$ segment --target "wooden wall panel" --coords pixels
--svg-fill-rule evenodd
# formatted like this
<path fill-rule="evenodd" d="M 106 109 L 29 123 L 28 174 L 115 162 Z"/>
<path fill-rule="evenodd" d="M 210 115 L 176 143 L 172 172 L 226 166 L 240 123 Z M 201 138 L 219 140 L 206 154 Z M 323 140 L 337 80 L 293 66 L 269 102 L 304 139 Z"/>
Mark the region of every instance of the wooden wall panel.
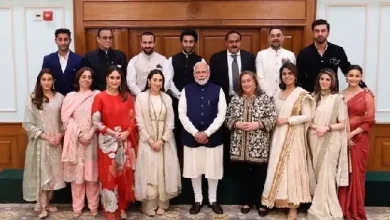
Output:
<path fill-rule="evenodd" d="M 27 144 L 27 137 L 24 130 L 21 125 L 21 123 L 1 123 L 0 126 L 0 169 L 9 168 L 24 168 L 25 151 Z"/>
<path fill-rule="evenodd" d="M 169 57 L 181 51 L 181 44 L 179 38 L 180 34 L 182 30 L 180 29 L 130 29 L 129 41 L 130 43 L 130 55 L 131 57 L 141 52 L 140 41 L 141 33 L 148 31 L 152 31 L 156 38 L 156 46 L 155 51 L 168 57 Z"/>
<path fill-rule="evenodd" d="M 250 19 L 254 20 L 267 19 L 306 19 L 306 2 L 303 0 L 298 1 L 258 0 L 236 1 L 222 0 L 220 1 L 136 1 L 138 2 L 128 1 L 103 2 L 91 1 L 85 2 L 83 6 L 83 20 L 88 21 L 113 21 L 122 20 L 151 21 L 158 20 L 162 21 L 198 20 L 229 20 L 233 18 L 239 20 L 245 20 Z M 147 16 L 145 16 L 145 9 L 149 10 Z M 104 15 L 103 17 L 101 11 L 104 7 Z M 175 13 L 167 13 L 174 9 Z"/>
<path fill-rule="evenodd" d="M 6 168 L 24 168 L 25 151 L 27 144 L 28 139 L 23 128 L 22 127 L 21 123 L 15 123 L 11 124 L 5 123 L 0 123 L 0 170 Z M 390 124 L 377 124 L 370 130 L 370 147 L 368 167 L 368 171 L 390 171 L 390 134 L 389 132 L 390 128 Z"/>
<path fill-rule="evenodd" d="M 127 46 L 122 44 L 127 35 L 132 40 L 132 30 L 144 29 L 153 30 L 157 28 L 164 29 L 174 28 L 181 29 L 188 27 L 196 29 L 209 28 L 241 29 L 245 28 L 262 30 L 263 27 L 278 26 L 295 28 L 298 32 L 291 31 L 291 37 L 286 40 L 286 48 L 291 47 L 295 53 L 301 48 L 312 43 L 311 24 L 315 17 L 316 0 L 243 0 L 239 1 L 227 0 L 216 1 L 212 0 L 96 0 L 74 0 L 75 46 L 77 53 L 84 54 L 96 45 L 89 41 L 94 29 L 104 26 L 113 27 L 121 37 L 115 44 L 114 48 L 123 50 L 131 56 L 139 52 L 138 42 L 130 41 Z M 163 35 L 157 39 L 158 44 L 156 50 L 169 56 L 175 53 L 179 43 L 174 41 L 174 37 Z M 206 40 L 210 42 L 217 39 L 211 37 Z M 126 29 L 131 29 L 126 34 Z M 174 9 L 174 13 L 168 13 Z M 101 13 L 104 8 L 104 15 Z M 123 29 L 120 32 L 117 28 Z M 219 39 L 216 44 L 220 44 Z M 263 49 L 258 47 L 257 50 Z"/>
<path fill-rule="evenodd" d="M 200 55 L 208 62 L 213 54 L 222 50 L 226 50 L 225 43 L 225 35 L 232 29 L 199 29 L 199 41 Z M 241 49 L 249 51 L 255 54 L 259 51 L 259 40 L 260 42 L 259 33 L 260 29 L 234 29 L 239 31 L 242 36 L 241 41 Z"/>

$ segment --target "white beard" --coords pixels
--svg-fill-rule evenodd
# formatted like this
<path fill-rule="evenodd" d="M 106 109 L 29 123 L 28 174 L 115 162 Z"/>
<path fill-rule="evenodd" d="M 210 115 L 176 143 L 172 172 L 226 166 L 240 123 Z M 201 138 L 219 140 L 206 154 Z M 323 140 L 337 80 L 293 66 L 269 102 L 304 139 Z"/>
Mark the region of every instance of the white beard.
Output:
<path fill-rule="evenodd" d="M 203 86 L 204 85 L 208 82 L 209 78 L 208 76 L 206 79 L 201 80 L 195 79 L 195 82 L 198 83 L 198 84 Z"/>

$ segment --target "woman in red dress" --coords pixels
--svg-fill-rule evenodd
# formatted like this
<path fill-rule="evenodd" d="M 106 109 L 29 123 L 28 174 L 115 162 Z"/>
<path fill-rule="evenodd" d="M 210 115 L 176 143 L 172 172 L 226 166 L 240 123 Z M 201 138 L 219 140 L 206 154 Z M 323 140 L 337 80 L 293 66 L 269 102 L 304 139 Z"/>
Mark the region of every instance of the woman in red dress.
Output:
<path fill-rule="evenodd" d="M 112 220 L 125 219 L 127 218 L 125 210 L 129 202 L 135 202 L 133 171 L 135 168 L 135 156 L 137 139 L 134 104 L 128 91 L 125 79 L 123 74 L 119 68 L 115 66 L 109 66 L 106 77 L 107 89 L 95 96 L 92 108 L 92 119 L 95 125 L 97 125 L 99 131 L 98 156 L 98 172 L 101 185 L 100 191 L 101 195 L 101 201 L 103 208 L 105 219 Z"/>
<path fill-rule="evenodd" d="M 374 99 L 372 96 L 359 86 L 362 79 L 362 68 L 357 65 L 351 65 L 347 74 L 348 88 L 341 92 L 347 100 L 350 128 L 348 136 L 348 143 L 350 150 L 350 155 L 351 159 L 350 166 L 352 170 L 349 176 L 349 186 L 345 187 L 340 187 L 339 192 L 339 199 L 344 217 L 348 220 L 365 220 L 367 219 L 364 206 L 365 192 L 365 178 L 369 152 L 369 136 L 368 131 L 375 121 L 375 108 Z"/>

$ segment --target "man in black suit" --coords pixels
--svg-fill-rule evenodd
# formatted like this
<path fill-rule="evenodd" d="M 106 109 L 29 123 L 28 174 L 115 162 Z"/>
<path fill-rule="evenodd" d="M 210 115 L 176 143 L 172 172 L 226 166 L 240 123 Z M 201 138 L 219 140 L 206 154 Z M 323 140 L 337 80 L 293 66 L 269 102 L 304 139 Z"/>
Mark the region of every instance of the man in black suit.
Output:
<path fill-rule="evenodd" d="M 239 77 L 240 73 L 247 70 L 251 71 L 256 72 L 255 61 L 256 58 L 254 54 L 244 50 L 240 50 L 241 34 L 237 31 L 232 30 L 226 34 L 225 39 L 225 44 L 227 49 L 217 53 L 213 54 L 210 60 L 210 80 L 216 84 L 222 87 L 225 94 L 227 103 L 230 101 L 231 96 L 235 95 L 239 86 Z"/>

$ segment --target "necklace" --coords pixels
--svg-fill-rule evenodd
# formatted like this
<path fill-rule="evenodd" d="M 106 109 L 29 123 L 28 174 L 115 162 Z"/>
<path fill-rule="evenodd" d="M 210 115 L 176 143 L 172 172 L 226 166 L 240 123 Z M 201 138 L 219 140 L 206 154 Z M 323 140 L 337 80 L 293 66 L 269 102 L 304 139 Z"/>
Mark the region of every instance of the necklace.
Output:
<path fill-rule="evenodd" d="M 152 100 L 151 97 L 150 92 L 149 95 L 149 101 L 151 108 L 149 108 L 149 116 L 151 120 L 151 121 L 155 121 L 155 124 L 157 131 L 154 131 L 156 135 L 156 140 L 160 139 L 159 138 L 159 131 L 160 129 L 159 122 L 164 120 L 162 120 L 160 119 L 162 114 L 163 102 L 161 96 L 162 95 L 159 95 L 160 101 L 161 99 L 160 105 L 160 109 L 157 117 L 156 111 Z M 152 116 L 153 114 L 154 118 Z"/>
<path fill-rule="evenodd" d="M 326 96 L 330 94 L 331 93 L 330 90 L 321 90 L 320 92 L 321 96 Z"/>

